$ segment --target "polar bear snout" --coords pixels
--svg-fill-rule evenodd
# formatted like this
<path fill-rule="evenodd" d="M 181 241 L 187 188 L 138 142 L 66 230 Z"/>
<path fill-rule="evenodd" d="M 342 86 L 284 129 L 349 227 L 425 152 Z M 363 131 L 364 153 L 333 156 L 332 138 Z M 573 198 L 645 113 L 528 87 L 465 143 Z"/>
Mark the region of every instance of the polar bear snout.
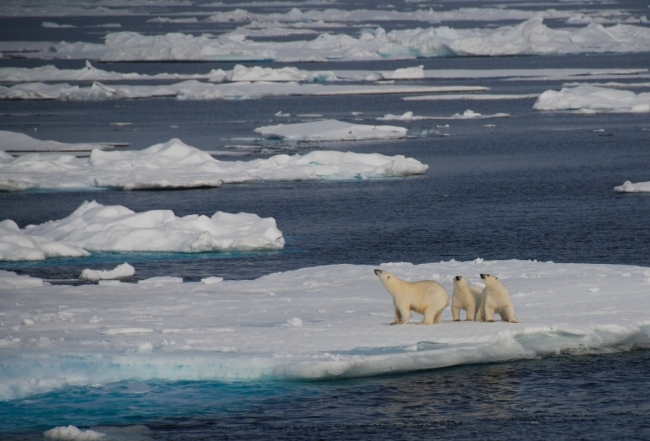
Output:
<path fill-rule="evenodd" d="M 382 271 L 383 270 L 377 269 L 375 269 L 374 272 L 377 276 L 381 275 Z"/>
<path fill-rule="evenodd" d="M 486 279 L 487 276 L 489 276 L 489 274 L 480 274 L 480 278 L 482 279 Z"/>
<path fill-rule="evenodd" d="M 461 280 L 462 276 L 455 276 L 454 280 L 459 281 Z"/>

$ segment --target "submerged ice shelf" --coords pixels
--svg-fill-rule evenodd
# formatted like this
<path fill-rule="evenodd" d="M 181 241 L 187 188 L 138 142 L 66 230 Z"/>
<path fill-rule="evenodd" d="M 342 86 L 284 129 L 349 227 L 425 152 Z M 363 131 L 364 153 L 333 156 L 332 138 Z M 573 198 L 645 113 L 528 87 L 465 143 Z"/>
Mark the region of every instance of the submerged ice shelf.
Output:
<path fill-rule="evenodd" d="M 263 181 L 337 180 L 401 177 L 424 173 L 429 167 L 414 159 L 398 155 L 391 157 L 378 154 L 363 154 L 333 151 L 317 151 L 301 155 L 277 155 L 269 158 L 246 161 L 219 161 L 205 152 L 185 144 L 176 138 L 164 143 L 155 145 L 141 151 L 106 152 L 96 149 L 92 151 L 89 158 L 79 158 L 69 155 L 45 156 L 37 154 L 28 154 L 16 159 L 0 150 L 0 191 L 21 191 L 33 189 L 112 188 L 125 190 L 167 188 L 217 187 L 223 184 Z"/>
<path fill-rule="evenodd" d="M 479 282 L 479 273 L 496 273 L 509 289 L 519 323 L 452 322 L 449 307 L 443 313 L 443 324 L 390 326 L 393 316 L 392 300 L 373 272 L 373 266 L 359 265 L 324 266 L 268 275 L 255 280 L 194 283 L 182 283 L 179 278 L 160 277 L 133 284 L 112 281 L 96 286 L 43 286 L 40 280 L 0 271 L 0 308 L 3 312 L 0 339 L 0 399 L 9 400 L 64 387 L 106 383 L 131 379 L 196 380 L 325 379 L 359 377 L 473 363 L 482 363 L 527 358 L 564 351 L 590 351 L 617 345 L 627 347 L 650 342 L 650 269 L 634 266 L 546 263 L 527 261 L 477 261 L 471 262 L 446 262 L 417 265 L 399 263 L 380 266 L 409 280 L 437 279 L 452 293 L 451 279 L 458 274 L 469 276 L 471 282 Z"/>

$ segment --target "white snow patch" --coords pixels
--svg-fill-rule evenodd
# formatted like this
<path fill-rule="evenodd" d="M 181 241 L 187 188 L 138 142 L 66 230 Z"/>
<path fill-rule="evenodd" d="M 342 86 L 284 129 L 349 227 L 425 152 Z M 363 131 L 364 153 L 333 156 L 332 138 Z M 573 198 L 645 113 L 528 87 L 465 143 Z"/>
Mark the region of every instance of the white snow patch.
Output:
<path fill-rule="evenodd" d="M 35 237 L 28 234 L 17 225 L 14 221 L 8 219 L 0 222 L 0 261 L 37 261 L 57 257 L 81 257 L 91 255 L 80 247 L 65 243 L 40 237 Z"/>
<path fill-rule="evenodd" d="M 615 191 L 624 193 L 643 192 L 650 192 L 650 182 L 641 182 L 633 183 L 628 180 L 623 183 L 622 185 L 614 187 Z"/>

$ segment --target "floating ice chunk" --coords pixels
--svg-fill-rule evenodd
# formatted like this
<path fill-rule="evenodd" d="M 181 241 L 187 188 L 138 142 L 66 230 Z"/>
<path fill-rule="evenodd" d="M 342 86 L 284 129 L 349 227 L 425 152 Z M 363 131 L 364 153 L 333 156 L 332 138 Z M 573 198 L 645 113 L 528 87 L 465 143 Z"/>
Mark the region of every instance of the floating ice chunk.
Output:
<path fill-rule="evenodd" d="M 421 65 L 417 67 L 403 68 L 396 69 L 394 72 L 382 75 L 385 79 L 396 80 L 424 79 L 424 67 L 425 66 Z"/>
<path fill-rule="evenodd" d="M 33 278 L 29 276 L 20 276 L 15 273 L 10 271 L 0 270 L 0 290 L 7 289 L 14 290 L 18 288 L 41 286 L 45 285 L 44 284 L 43 280 L 39 278 Z"/>
<path fill-rule="evenodd" d="M 302 320 L 300 318 L 294 317 L 294 318 L 287 320 L 287 325 L 290 327 L 301 327 L 303 324 Z"/>
<path fill-rule="evenodd" d="M 22 230 L 18 226 L 13 220 L 5 220 L 0 222 L 0 261 L 37 261 L 55 257 L 81 257 L 91 255 L 80 247 L 58 241 L 39 237 L 34 237 L 27 234 Z"/>
<path fill-rule="evenodd" d="M 585 85 L 572 88 L 562 88 L 559 92 L 552 90 L 548 90 L 541 94 L 535 103 L 532 109 L 545 111 L 566 110 L 573 110 L 587 112 L 646 113 L 650 112 L 650 93 L 635 94 L 635 92 Z"/>
<path fill-rule="evenodd" d="M 117 143 L 63 143 L 55 141 L 44 141 L 33 138 L 25 134 L 7 131 L 0 131 L 0 150 L 8 152 L 35 152 L 68 151 L 90 151 L 97 148 L 101 149 L 110 148 Z"/>
<path fill-rule="evenodd" d="M 279 117 L 290 117 L 290 114 L 288 113 L 284 113 L 281 111 L 279 111 L 275 113 L 274 116 Z"/>
<path fill-rule="evenodd" d="M 451 100 L 474 100 L 478 101 L 501 100 L 531 99 L 539 97 L 539 94 L 440 94 L 438 95 L 426 95 L 406 97 L 401 98 L 406 101 Z"/>
<path fill-rule="evenodd" d="M 165 143 L 155 145 L 141 151 L 114 152 L 92 151 L 89 158 L 77 158 L 67 155 L 53 157 L 30 154 L 16 159 L 0 150 L 0 189 L 8 191 L 22 191 L 32 188 L 47 188 L 51 189 L 107 187 L 125 189 L 217 187 L 225 183 L 237 183 L 261 181 L 283 181 L 395 177 L 423 173 L 428 167 L 416 160 L 401 156 L 389 157 L 381 155 L 334 152 L 314 152 L 304 155 L 279 155 L 269 158 L 250 161 L 219 161 L 207 153 L 187 145 L 176 138 Z M 388 132 L 379 131 L 385 138 Z M 398 128 L 401 132 L 407 129 Z"/>
<path fill-rule="evenodd" d="M 633 183 L 628 180 L 623 183 L 622 185 L 614 187 L 615 191 L 624 193 L 641 192 L 650 192 L 650 182 L 643 182 Z"/>
<path fill-rule="evenodd" d="M 340 141 L 382 139 L 397 139 L 406 137 L 407 133 L 407 129 L 401 127 L 381 125 L 377 126 L 354 124 L 333 120 L 318 121 L 293 124 L 281 124 L 273 126 L 267 126 L 256 128 L 254 131 L 266 137 L 283 139 L 289 141 Z"/>
<path fill-rule="evenodd" d="M 125 263 L 118 266 L 112 270 L 100 270 L 84 269 L 80 275 L 80 279 L 92 281 L 109 280 L 132 277 L 135 273 L 135 268 L 127 263 Z"/>
<path fill-rule="evenodd" d="M 106 434 L 88 429 L 89 430 L 82 430 L 72 425 L 66 426 L 60 426 L 46 431 L 42 434 L 46 440 L 57 441 L 96 441 L 103 440 L 106 436 Z"/>
<path fill-rule="evenodd" d="M 75 28 L 75 26 L 68 24 L 58 24 L 54 22 L 53 22 L 46 21 L 41 23 L 41 27 L 46 28 Z"/>
<path fill-rule="evenodd" d="M 284 239 L 273 218 L 261 218 L 254 214 L 245 213 L 233 214 L 217 212 L 210 218 L 203 215 L 190 215 L 178 218 L 171 210 L 154 210 L 136 213 L 123 206 L 104 206 L 94 201 L 90 202 L 86 201 L 67 218 L 34 226 L 28 226 L 25 232 L 32 237 L 41 237 L 49 240 L 62 241 L 90 251 L 118 251 L 200 252 L 223 251 L 278 250 L 284 248 Z M 128 268 L 124 267 L 119 270 L 126 272 Z"/>
<path fill-rule="evenodd" d="M 416 116 L 410 111 L 405 112 L 403 115 L 397 115 L 389 114 L 376 118 L 379 120 L 399 120 L 403 121 L 416 120 L 433 120 L 456 119 L 479 119 L 502 118 L 508 118 L 510 115 L 506 113 L 500 113 L 489 115 L 483 115 L 468 109 L 462 114 L 457 113 L 449 117 L 425 116 Z"/>

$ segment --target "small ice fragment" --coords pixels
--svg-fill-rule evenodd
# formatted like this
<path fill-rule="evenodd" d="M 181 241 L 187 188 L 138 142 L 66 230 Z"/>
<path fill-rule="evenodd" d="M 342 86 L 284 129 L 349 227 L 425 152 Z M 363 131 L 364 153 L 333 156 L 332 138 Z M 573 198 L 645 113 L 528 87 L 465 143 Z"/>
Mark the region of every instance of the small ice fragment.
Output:
<path fill-rule="evenodd" d="M 287 319 L 287 324 L 291 327 L 301 327 L 303 323 L 301 319 L 296 317 L 293 318 L 288 320 Z"/>

